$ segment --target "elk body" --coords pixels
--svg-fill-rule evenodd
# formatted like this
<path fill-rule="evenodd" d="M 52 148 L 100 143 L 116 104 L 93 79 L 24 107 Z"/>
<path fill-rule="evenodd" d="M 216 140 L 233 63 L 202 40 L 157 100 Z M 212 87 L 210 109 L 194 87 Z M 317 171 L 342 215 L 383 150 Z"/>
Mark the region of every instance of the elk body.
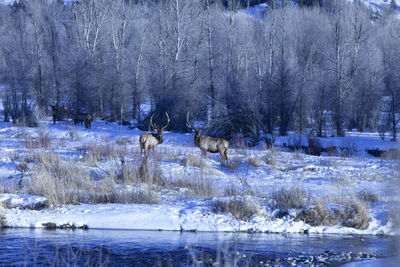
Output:
<path fill-rule="evenodd" d="M 156 133 L 150 133 L 142 134 L 139 139 L 140 145 L 140 150 L 142 156 L 143 151 L 145 155 L 150 148 L 154 151 L 155 146 L 159 145 L 157 144 L 162 144 L 163 140 L 163 134 L 164 130 L 168 127 L 170 120 L 170 119 L 167 112 L 166 111 L 167 123 L 165 126 L 161 127 L 158 125 L 153 123 L 152 118 L 153 120 L 154 113 L 150 118 L 150 127 L 151 127 L 158 132 Z"/>
<path fill-rule="evenodd" d="M 91 124 L 93 120 L 93 116 L 91 113 L 77 112 L 74 115 L 73 120 L 75 125 L 84 124 L 85 128 L 87 129 L 91 129 Z"/>
<path fill-rule="evenodd" d="M 214 153 L 219 153 L 221 157 L 222 160 L 228 160 L 227 151 L 229 144 L 225 139 L 221 138 L 216 138 L 208 136 L 202 136 L 201 133 L 209 127 L 210 123 L 210 119 L 208 116 L 208 121 L 205 127 L 197 129 L 192 126 L 189 121 L 189 113 L 187 113 L 187 119 L 186 126 L 191 129 L 194 133 L 195 131 L 194 141 L 195 145 L 199 147 L 202 153 L 202 156 L 205 157 L 207 152 Z"/>

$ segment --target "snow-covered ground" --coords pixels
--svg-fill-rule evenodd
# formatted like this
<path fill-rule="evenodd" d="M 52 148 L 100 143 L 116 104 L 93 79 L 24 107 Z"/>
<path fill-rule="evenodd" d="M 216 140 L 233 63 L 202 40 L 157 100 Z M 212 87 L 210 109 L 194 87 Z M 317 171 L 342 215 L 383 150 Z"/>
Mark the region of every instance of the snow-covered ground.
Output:
<path fill-rule="evenodd" d="M 219 154 L 209 154 L 207 159 L 200 160 L 202 166 L 187 163 L 188 158 L 200 159 L 201 152 L 193 143 L 193 134 L 183 134 L 168 132 L 164 133 L 164 143 L 156 147 L 155 152 L 161 156 L 157 164 L 164 178 L 170 181 L 191 180 L 192 184 L 182 185 L 176 184 L 175 188 L 160 186 L 157 190 L 160 200 L 153 204 L 137 204 L 115 203 L 97 204 L 83 203 L 79 205 L 59 205 L 51 208 L 43 209 L 47 200 L 42 197 L 22 194 L 35 162 L 29 162 L 26 170 L 21 170 L 21 162 L 24 157 L 45 150 L 51 150 L 65 160 L 71 160 L 77 164 L 85 166 L 85 171 L 100 174 L 93 178 L 93 184 L 108 177 L 116 160 L 102 159 L 94 166 L 84 165 L 82 147 L 89 144 L 109 144 L 117 147 L 124 140 L 126 161 L 140 162 L 139 149 L 139 137 L 142 131 L 100 121 L 93 122 L 91 130 L 85 130 L 83 126 L 75 126 L 70 122 L 59 122 L 54 125 L 49 120 L 41 122 L 39 129 L 15 127 L 8 123 L 0 122 L 0 193 L 0 201 L 6 208 L 4 223 L 11 227 L 44 227 L 48 222 L 56 225 L 85 226 L 90 228 L 201 231 L 295 232 L 355 234 L 394 234 L 398 231 L 391 215 L 400 200 L 398 188 L 399 180 L 398 161 L 374 157 L 363 152 L 367 149 L 393 149 L 397 147 L 396 143 L 380 140 L 377 134 L 353 133 L 348 137 L 323 139 L 321 143 L 350 145 L 357 151 L 352 158 L 307 155 L 300 152 L 283 152 L 278 146 L 273 150 L 266 149 L 262 144 L 254 148 L 228 148 L 229 164 L 221 164 Z M 277 216 L 282 210 L 274 205 L 274 200 L 270 197 L 282 190 L 288 190 L 292 188 L 299 188 L 305 191 L 308 197 L 319 200 L 324 206 L 333 210 L 343 209 L 346 202 L 365 195 L 365 204 L 372 218 L 367 228 L 362 230 L 340 225 L 326 226 L 312 226 L 294 218 L 302 211 L 298 208 L 288 209 L 283 215 Z M 217 200 L 228 201 L 233 199 L 243 199 L 258 206 L 257 213 L 241 221 L 227 212 L 214 213 L 213 205 Z M 50 148 L 29 148 L 29 137 L 35 137 L 45 132 L 52 139 Z M 196 182 L 202 183 L 206 181 L 215 192 L 207 197 L 189 193 L 191 185 Z M 276 144 L 282 144 L 296 137 L 276 138 Z M 233 187 L 236 191 L 237 197 L 225 192 Z M 133 183 L 131 191 L 141 185 Z"/>

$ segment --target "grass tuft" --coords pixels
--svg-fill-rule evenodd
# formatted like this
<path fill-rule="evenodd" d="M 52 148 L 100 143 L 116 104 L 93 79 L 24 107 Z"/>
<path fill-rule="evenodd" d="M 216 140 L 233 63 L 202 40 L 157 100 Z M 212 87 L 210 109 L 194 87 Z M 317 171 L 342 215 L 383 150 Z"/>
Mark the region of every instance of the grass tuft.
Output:
<path fill-rule="evenodd" d="M 281 188 L 281 189 L 277 191 L 273 190 L 271 197 L 274 200 L 275 204 L 275 208 L 291 209 L 295 209 L 304 208 L 306 207 L 309 201 L 309 197 L 308 195 L 303 188 L 296 186 L 292 186 L 294 187 L 286 188 Z"/>
<path fill-rule="evenodd" d="M 228 200 L 216 200 L 211 203 L 211 208 L 214 213 L 229 213 L 235 218 L 239 220 L 247 220 L 258 213 L 259 209 L 258 205 L 251 201 L 245 198 L 236 198 Z"/>

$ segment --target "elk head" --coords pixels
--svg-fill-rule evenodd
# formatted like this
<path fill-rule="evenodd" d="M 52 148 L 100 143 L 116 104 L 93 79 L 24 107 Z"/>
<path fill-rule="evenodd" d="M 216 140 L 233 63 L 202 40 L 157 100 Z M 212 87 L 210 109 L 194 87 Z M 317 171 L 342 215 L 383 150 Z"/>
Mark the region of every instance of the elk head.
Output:
<path fill-rule="evenodd" d="M 150 125 L 153 129 L 157 131 L 157 133 L 150 133 L 142 134 L 139 139 L 140 145 L 141 155 L 143 151 L 145 155 L 150 148 L 154 151 L 155 146 L 162 143 L 163 141 L 163 134 L 164 130 L 168 127 L 170 120 L 169 116 L 167 112 L 165 112 L 167 119 L 167 124 L 164 126 L 160 126 L 154 123 L 153 124 L 153 119 L 154 113 L 150 118 Z"/>
<path fill-rule="evenodd" d="M 199 147 L 201 150 L 203 158 L 204 157 L 206 157 L 206 152 L 215 153 L 220 153 L 221 159 L 224 160 L 228 160 L 227 154 L 227 150 L 229 145 L 228 141 L 222 138 L 216 138 L 208 136 L 202 136 L 201 133 L 209 127 L 210 123 L 210 117 L 208 117 L 208 120 L 206 126 L 202 128 L 194 128 L 190 123 L 189 117 L 189 113 L 188 111 L 187 116 L 186 126 L 191 129 L 194 133 L 195 131 L 194 141 L 195 145 Z"/>

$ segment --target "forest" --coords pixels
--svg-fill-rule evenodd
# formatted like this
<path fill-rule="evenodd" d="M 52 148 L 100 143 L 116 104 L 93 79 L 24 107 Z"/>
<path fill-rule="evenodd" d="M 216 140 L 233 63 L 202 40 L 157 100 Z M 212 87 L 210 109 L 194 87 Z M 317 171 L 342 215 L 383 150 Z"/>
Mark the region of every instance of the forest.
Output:
<path fill-rule="evenodd" d="M 208 131 L 209 135 L 231 139 L 237 136 L 244 136 L 250 145 L 271 134 L 286 135 L 292 131 L 320 136 L 343 136 L 349 130 L 368 131 L 391 132 L 389 138 L 396 139 L 400 117 L 400 23 L 395 2 L 388 8 L 379 12 L 370 10 L 360 1 L 333 0 L 329 1 L 298 1 L 297 5 L 284 1 L 267 1 L 268 6 L 260 17 L 250 14 L 247 7 L 264 1 L 216 0 L 161 0 L 157 1 L 105 0 L 59 1 L 43 0 L 28 0 L 0 6 L 0 85 L 4 114 L 3 119 L 24 126 L 37 126 L 40 119 L 50 114 L 52 105 L 58 108 L 66 105 L 69 114 L 91 112 L 96 118 L 123 124 L 133 122 L 141 129 L 147 129 L 150 115 L 154 113 L 159 118 L 164 118 L 164 112 L 168 112 L 171 118 L 169 130 L 184 132 L 189 130 L 185 125 L 187 111 L 195 119 L 205 121 L 209 115 L 213 124 Z"/>

